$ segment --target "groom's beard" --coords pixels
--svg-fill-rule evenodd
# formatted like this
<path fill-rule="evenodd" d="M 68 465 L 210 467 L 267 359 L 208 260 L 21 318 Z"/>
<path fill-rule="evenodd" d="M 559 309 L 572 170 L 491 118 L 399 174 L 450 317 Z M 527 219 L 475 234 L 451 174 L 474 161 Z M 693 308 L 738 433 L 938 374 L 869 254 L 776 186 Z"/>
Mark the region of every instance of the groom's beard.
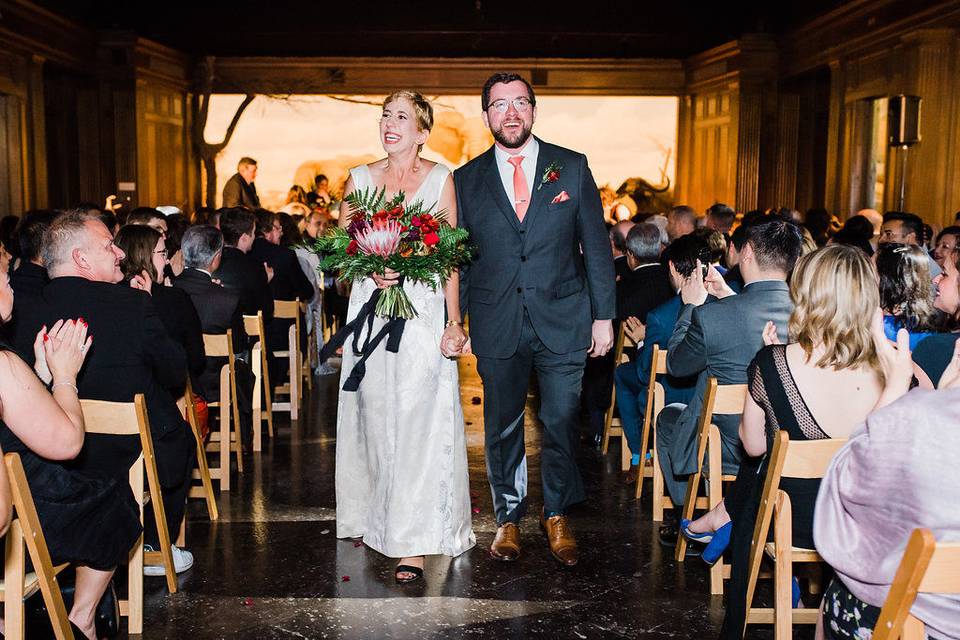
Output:
<path fill-rule="evenodd" d="M 531 133 L 531 128 L 525 123 L 521 121 L 521 125 L 518 129 L 510 131 L 505 131 L 502 122 L 498 129 L 491 130 L 495 140 L 503 146 L 510 149 L 514 149 L 522 147 L 527 141 Z"/>

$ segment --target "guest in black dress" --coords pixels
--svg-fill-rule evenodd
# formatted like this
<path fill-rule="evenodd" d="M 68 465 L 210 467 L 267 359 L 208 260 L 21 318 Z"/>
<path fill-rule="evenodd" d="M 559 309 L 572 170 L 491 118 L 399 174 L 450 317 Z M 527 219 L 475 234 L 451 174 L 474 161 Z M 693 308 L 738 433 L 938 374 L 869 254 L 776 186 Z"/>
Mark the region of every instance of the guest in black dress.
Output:
<path fill-rule="evenodd" d="M 199 389 L 199 378 L 205 369 L 206 363 L 201 324 L 198 313 L 189 295 L 183 290 L 165 285 L 162 279 L 167 260 L 165 240 L 161 233 L 148 226 L 138 225 L 126 225 L 116 234 L 115 242 L 126 255 L 120 265 L 126 282 L 139 277 L 143 282 L 147 276 L 151 282 L 150 291 L 160 319 L 171 338 L 183 346 L 187 357 L 188 369 L 194 389 Z M 185 389 L 181 386 L 170 390 L 174 397 L 182 396 Z"/>
<path fill-rule="evenodd" d="M 41 329 L 34 344 L 35 372 L 6 345 L 0 344 L 0 443 L 4 452 L 14 452 L 20 455 L 53 564 L 68 562 L 76 566 L 76 590 L 69 618 L 87 638 L 95 638 L 94 611 L 111 580 L 115 567 L 126 559 L 140 535 L 139 509 L 128 484 L 123 480 L 87 474 L 72 468 L 69 462 L 80 453 L 84 440 L 84 426 L 75 379 L 93 339 L 87 336 L 87 324 L 81 319 L 70 319 Z M 12 314 L 13 294 L 5 265 L 0 265 L 0 318 L 6 322 Z"/>
<path fill-rule="evenodd" d="M 766 454 L 778 429 L 787 431 L 792 441 L 847 437 L 875 406 L 883 389 L 876 341 L 885 340 L 874 266 L 861 249 L 835 244 L 802 257 L 797 263 L 791 281 L 790 293 L 795 306 L 788 323 L 792 344 L 776 344 L 776 329 L 769 324 L 763 336 L 768 345 L 759 351 L 748 369 L 749 391 L 739 433 L 750 463 L 742 464 L 735 483 L 729 487 L 722 505 L 687 527 L 695 533 L 730 527 L 731 575 L 727 608 L 721 638 L 742 638 L 744 622 L 750 546 L 766 471 Z M 779 486 L 791 497 L 793 545 L 813 549 L 813 512 L 820 480 L 784 478 Z"/>

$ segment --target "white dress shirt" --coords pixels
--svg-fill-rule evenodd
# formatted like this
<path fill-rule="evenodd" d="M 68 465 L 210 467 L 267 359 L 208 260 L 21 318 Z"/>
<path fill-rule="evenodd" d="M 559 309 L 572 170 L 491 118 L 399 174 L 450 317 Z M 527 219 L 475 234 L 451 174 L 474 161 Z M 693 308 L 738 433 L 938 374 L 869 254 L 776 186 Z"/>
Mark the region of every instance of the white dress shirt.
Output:
<path fill-rule="evenodd" d="M 531 134 L 526 144 L 520 149 L 511 154 L 495 145 L 494 150 L 497 166 L 505 192 L 510 202 L 516 210 L 516 201 L 513 183 L 514 169 L 513 165 L 508 162 L 509 158 L 515 155 L 522 155 L 523 159 L 520 165 L 526 179 L 531 199 L 538 185 L 535 174 L 538 160 L 539 144 L 534 136 Z"/>

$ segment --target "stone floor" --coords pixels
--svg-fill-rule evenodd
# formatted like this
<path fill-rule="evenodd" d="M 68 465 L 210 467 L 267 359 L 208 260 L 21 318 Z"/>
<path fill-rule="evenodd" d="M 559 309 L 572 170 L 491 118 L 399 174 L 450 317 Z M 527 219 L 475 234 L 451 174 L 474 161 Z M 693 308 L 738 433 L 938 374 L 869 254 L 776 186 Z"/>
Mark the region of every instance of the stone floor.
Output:
<path fill-rule="evenodd" d="M 462 397 L 466 416 L 477 547 L 459 558 L 428 558 L 423 582 L 399 587 L 393 582 L 393 561 L 353 541 L 335 539 L 334 465 L 337 376 L 319 377 L 299 423 L 277 418 L 278 434 L 251 463 L 231 492 L 220 495 L 221 519 L 209 523 L 202 501 L 191 501 L 187 539 L 196 559 L 193 569 L 180 576 L 180 591 L 167 595 L 162 578 L 148 578 L 144 638 L 342 638 L 346 639 L 417 638 L 714 638 L 722 617 L 721 599 L 708 595 L 705 566 L 695 558 L 680 565 L 657 543 L 648 500 L 641 506 L 618 480 L 615 449 L 607 461 L 586 447 L 578 460 L 591 499 L 570 512 L 582 553 L 578 567 L 564 570 L 551 557 L 535 520 L 529 516 L 522 524 L 523 555 L 516 564 L 494 562 L 486 553 L 495 531 L 483 462 L 480 384 L 472 361 L 461 362 Z M 527 446 L 532 478 L 538 478 L 538 434 L 532 403 L 528 407 Z M 532 482 L 531 507 L 539 504 L 539 484 Z M 748 637 L 768 638 L 769 630 L 752 631 Z"/>

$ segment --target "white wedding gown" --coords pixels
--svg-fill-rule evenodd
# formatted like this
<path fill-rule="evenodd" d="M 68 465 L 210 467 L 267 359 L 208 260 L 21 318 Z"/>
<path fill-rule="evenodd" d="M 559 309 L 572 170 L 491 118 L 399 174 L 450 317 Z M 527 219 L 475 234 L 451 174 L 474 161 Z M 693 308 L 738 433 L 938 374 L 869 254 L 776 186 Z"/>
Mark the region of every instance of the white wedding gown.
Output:
<path fill-rule="evenodd" d="M 336 469 L 337 537 L 342 538 L 362 537 L 365 544 L 386 556 L 396 558 L 438 554 L 456 556 L 474 547 L 464 424 L 459 392 L 457 363 L 442 356 L 439 346 L 445 323 L 445 300 L 442 286 L 433 291 L 428 285 L 407 283 L 403 285 L 419 316 L 406 322 L 398 353 L 387 353 L 385 339 L 366 362 L 366 373 L 356 393 L 341 390 L 357 359 L 353 352 L 353 335 L 344 344 L 337 424 Z M 408 205 L 422 199 L 425 205 L 437 203 L 450 171 L 440 163 L 431 170 L 417 192 L 407 198 Z M 375 283 L 368 278 L 355 282 L 349 300 L 348 319 L 352 320 L 374 291 Z M 356 190 L 374 186 L 368 166 L 362 165 L 351 170 Z M 376 317 L 372 330 L 375 335 L 386 321 Z M 364 323 L 361 339 L 367 337 Z"/>

